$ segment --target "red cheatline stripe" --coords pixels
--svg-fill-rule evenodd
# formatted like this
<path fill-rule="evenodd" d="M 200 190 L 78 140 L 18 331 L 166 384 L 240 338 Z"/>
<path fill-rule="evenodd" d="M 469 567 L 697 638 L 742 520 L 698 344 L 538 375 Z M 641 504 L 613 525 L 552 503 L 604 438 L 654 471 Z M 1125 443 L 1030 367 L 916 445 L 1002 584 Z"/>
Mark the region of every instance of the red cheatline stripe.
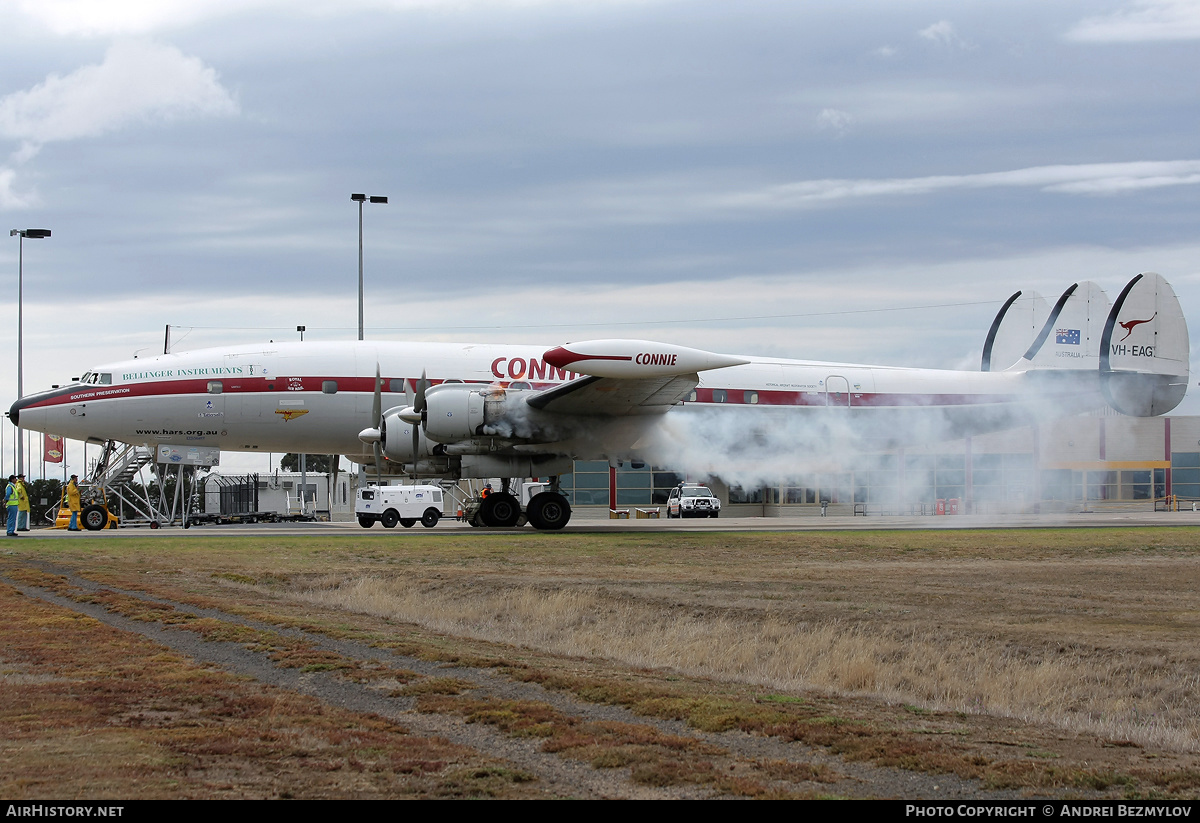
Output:
<path fill-rule="evenodd" d="M 375 377 L 343 377 L 320 376 L 297 378 L 223 378 L 221 394 L 209 394 L 209 380 L 195 379 L 90 386 L 55 391 L 21 408 L 41 408 L 132 397 L 173 396 L 219 397 L 225 394 L 251 394 L 287 396 L 292 393 L 321 394 L 324 381 L 336 381 L 339 392 L 373 394 L 375 386 Z M 817 391 L 797 391 L 697 388 L 695 403 L 730 405 L 750 405 L 788 407 L 833 407 L 846 405 L 846 394 Z M 876 407 L 962 406 L 1011 403 L 1020 400 L 1019 396 L 1000 394 L 950 394 L 860 393 L 852 393 L 849 407 Z M 529 382 L 536 391 L 563 384 Z M 383 378 L 383 386 L 387 394 L 399 394 L 387 390 L 394 378 Z M 486 381 L 470 381 L 472 385 L 493 385 Z M 515 381 L 495 381 L 495 385 L 506 386 Z M 717 392 L 723 392 L 725 400 L 716 401 Z M 442 384 L 445 380 L 429 380 L 431 385 Z M 412 385 L 418 381 L 410 378 Z"/>

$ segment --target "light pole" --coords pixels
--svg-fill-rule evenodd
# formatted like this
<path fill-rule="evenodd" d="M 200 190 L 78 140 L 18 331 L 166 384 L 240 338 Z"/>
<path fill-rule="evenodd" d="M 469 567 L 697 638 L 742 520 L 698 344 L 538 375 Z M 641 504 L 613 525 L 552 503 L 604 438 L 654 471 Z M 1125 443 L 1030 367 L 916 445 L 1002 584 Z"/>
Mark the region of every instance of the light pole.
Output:
<path fill-rule="evenodd" d="M 352 193 L 351 199 L 359 204 L 358 258 L 358 340 L 362 341 L 364 337 L 364 288 L 363 265 L 363 204 L 368 200 L 372 203 L 386 204 L 389 199 L 385 196 L 370 196 L 360 193 Z"/>
<path fill-rule="evenodd" d="M 32 239 L 39 239 L 51 237 L 51 229 L 11 229 L 10 236 L 19 236 L 18 306 L 18 346 L 17 369 L 17 400 L 23 399 L 23 240 L 27 238 Z M 22 431 L 18 425 L 15 445 L 16 455 L 16 474 L 23 474 L 24 452 L 22 438 Z"/>

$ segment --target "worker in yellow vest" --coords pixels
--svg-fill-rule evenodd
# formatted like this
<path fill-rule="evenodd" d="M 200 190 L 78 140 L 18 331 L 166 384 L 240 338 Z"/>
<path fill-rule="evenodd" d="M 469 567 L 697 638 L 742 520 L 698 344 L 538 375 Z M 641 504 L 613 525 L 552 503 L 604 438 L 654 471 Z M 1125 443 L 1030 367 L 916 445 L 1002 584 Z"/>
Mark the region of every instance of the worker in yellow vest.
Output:
<path fill-rule="evenodd" d="M 17 474 L 18 513 L 17 531 L 29 531 L 30 503 L 24 474 Z"/>
<path fill-rule="evenodd" d="M 19 500 L 16 483 L 16 476 L 11 474 L 8 478 L 8 483 L 5 490 L 7 536 L 18 536 L 16 529 Z"/>

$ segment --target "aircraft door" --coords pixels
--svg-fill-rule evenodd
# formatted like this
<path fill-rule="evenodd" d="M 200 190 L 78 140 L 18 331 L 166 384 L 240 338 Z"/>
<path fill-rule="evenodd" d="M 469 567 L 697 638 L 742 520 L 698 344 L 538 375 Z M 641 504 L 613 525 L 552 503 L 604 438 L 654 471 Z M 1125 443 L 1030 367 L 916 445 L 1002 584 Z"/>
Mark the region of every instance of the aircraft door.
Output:
<path fill-rule="evenodd" d="M 826 407 L 849 407 L 851 403 L 850 385 L 846 377 L 838 375 L 829 375 L 825 381 L 825 391 Z"/>

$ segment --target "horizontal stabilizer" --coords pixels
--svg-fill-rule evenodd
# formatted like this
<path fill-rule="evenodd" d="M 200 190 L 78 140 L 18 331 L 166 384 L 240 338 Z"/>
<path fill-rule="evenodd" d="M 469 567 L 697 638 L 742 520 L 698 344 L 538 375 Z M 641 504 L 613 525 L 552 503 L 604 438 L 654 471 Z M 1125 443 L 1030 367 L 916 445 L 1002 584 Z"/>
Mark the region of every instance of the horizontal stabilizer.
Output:
<path fill-rule="evenodd" d="M 1035 291 L 1023 290 L 1015 293 L 1006 301 L 997 314 L 986 337 L 980 371 L 995 371 L 1007 369 L 1017 363 L 1029 348 L 1044 325 L 1050 312 L 1050 307 L 1046 300 Z"/>
<path fill-rule="evenodd" d="M 1151 416 L 1164 414 L 1177 406 L 1186 392 L 1189 375 L 1189 337 L 1185 318 L 1175 293 L 1167 281 L 1156 273 L 1144 273 L 1136 276 L 1127 284 L 1113 306 L 1102 332 L 1099 366 L 1105 397 L 1115 410 L 1131 416 Z"/>

